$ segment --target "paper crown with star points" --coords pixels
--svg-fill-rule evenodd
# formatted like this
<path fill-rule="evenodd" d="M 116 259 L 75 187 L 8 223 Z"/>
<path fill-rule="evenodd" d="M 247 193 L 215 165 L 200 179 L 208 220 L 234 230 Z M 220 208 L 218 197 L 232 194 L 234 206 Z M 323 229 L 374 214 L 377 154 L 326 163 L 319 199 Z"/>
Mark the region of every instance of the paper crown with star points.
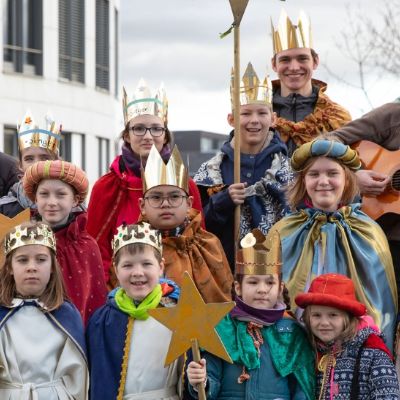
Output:
<path fill-rule="evenodd" d="M 281 251 L 280 236 L 277 230 L 271 230 L 266 237 L 259 229 L 255 229 L 246 235 L 240 242 L 241 248 L 237 253 L 236 260 L 236 274 L 245 275 L 265 275 L 280 274 L 282 262 L 281 259 Z"/>
<path fill-rule="evenodd" d="M 285 10 L 282 9 L 276 30 L 271 19 L 271 24 L 273 43 L 273 51 L 274 55 L 285 50 L 296 48 L 312 48 L 312 36 L 311 23 L 309 18 L 304 11 L 300 11 L 298 19 L 297 25 L 293 24 L 291 20 L 288 16 Z"/>
<path fill-rule="evenodd" d="M 240 105 L 257 104 L 261 104 L 272 105 L 272 84 L 268 74 L 261 83 L 254 69 L 253 65 L 249 62 L 240 83 Z M 230 84 L 231 101 L 232 111 L 234 108 L 234 71 L 232 68 L 231 77 L 231 86 Z"/>
<path fill-rule="evenodd" d="M 153 115 L 161 118 L 166 126 L 168 119 L 168 101 L 163 83 L 162 83 L 153 96 L 143 77 L 141 78 L 136 89 L 134 94 L 129 98 L 124 87 L 123 88 L 123 110 L 125 127 L 131 119 L 141 115 Z"/>
<path fill-rule="evenodd" d="M 5 255 L 7 255 L 14 250 L 23 246 L 30 245 L 42 245 L 47 247 L 51 249 L 56 253 L 56 241 L 55 236 L 53 232 L 49 226 L 43 223 L 37 223 L 36 225 L 32 225 L 29 223 L 25 223 L 15 227 L 5 236 L 4 241 L 4 245 Z"/>
<path fill-rule="evenodd" d="M 30 147 L 38 147 L 43 148 L 54 154 L 54 155 L 58 157 L 62 126 L 56 124 L 52 117 L 50 115 L 46 115 L 45 120 L 45 127 L 41 128 L 39 126 L 35 121 L 30 111 L 27 111 L 21 123 L 17 128 L 17 134 L 19 147 L 20 151 Z"/>
<path fill-rule="evenodd" d="M 162 185 L 169 185 L 178 187 L 185 191 L 188 195 L 189 191 L 189 174 L 187 169 L 184 164 L 177 146 L 175 145 L 167 163 L 165 163 L 156 147 L 153 145 L 150 151 L 147 159 L 145 168 L 142 170 L 143 192 L 147 192 L 151 188 Z"/>
<path fill-rule="evenodd" d="M 117 232 L 114 236 L 112 242 L 113 256 L 122 248 L 130 244 L 135 244 L 140 243 L 149 245 L 153 247 L 162 255 L 162 240 L 161 233 L 157 230 L 152 228 L 149 223 L 144 222 L 128 225 L 122 225 L 118 227 Z"/>

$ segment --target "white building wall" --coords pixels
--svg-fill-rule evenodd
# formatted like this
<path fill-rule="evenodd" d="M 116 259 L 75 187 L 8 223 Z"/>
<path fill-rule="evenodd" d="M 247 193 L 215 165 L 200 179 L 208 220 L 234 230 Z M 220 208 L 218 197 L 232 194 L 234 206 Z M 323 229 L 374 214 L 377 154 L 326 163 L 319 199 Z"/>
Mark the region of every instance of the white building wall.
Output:
<path fill-rule="evenodd" d="M 114 42 L 110 47 L 110 92 L 96 89 L 95 84 L 95 0 L 85 0 L 85 84 L 59 80 L 58 65 L 58 0 L 43 0 L 43 76 L 31 76 L 23 74 L 3 72 L 3 56 L 1 51 L 0 64 L 0 150 L 3 150 L 3 127 L 7 125 L 14 126 L 21 121 L 27 109 L 31 110 L 37 122 L 43 126 L 45 116 L 49 111 L 58 123 L 62 123 L 64 131 L 84 134 L 86 143 L 85 169 L 92 184 L 98 177 L 97 137 L 109 138 L 110 142 L 110 161 L 115 154 L 113 144 L 122 128 L 122 112 L 120 103 L 115 96 L 114 61 Z M 81 155 L 81 144 L 79 135 L 72 135 L 72 159 L 80 165 Z M 110 42 L 114 41 L 114 8 L 119 9 L 119 1 L 110 0 Z M 1 25 L 0 30 L 0 43 L 3 43 L 3 30 Z M 4 16 L 2 15 L 2 26 Z"/>

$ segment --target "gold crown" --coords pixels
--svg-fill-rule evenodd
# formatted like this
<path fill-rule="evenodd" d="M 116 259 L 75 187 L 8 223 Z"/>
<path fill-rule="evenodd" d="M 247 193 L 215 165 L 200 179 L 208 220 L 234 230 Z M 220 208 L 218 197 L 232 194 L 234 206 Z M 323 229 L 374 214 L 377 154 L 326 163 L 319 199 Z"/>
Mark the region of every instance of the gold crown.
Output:
<path fill-rule="evenodd" d="M 118 227 L 117 232 L 114 237 L 112 241 L 112 247 L 114 256 L 121 248 L 130 244 L 140 243 L 149 245 L 153 247 L 162 255 L 162 239 L 161 235 L 159 231 L 152 228 L 149 223 L 144 222 L 140 222 L 142 223 L 127 225 L 122 225 Z"/>
<path fill-rule="evenodd" d="M 165 125 L 167 124 L 168 116 L 168 102 L 163 84 L 162 83 L 153 97 L 149 88 L 143 78 L 141 78 L 133 96 L 129 99 L 124 86 L 123 89 L 123 108 L 124 120 L 125 126 L 132 119 L 140 115 L 153 115 L 162 119 Z"/>
<path fill-rule="evenodd" d="M 24 224 L 16 226 L 13 230 L 6 235 L 4 241 L 5 255 L 9 254 L 12 251 L 20 247 L 28 245 L 42 245 L 47 247 L 51 249 L 56 253 L 56 240 L 54 234 L 49 226 L 43 223 L 39 223 L 35 226 L 31 226 Z"/>
<path fill-rule="evenodd" d="M 166 165 L 160 154 L 154 145 L 153 145 L 150 151 L 147 159 L 145 168 L 142 171 L 143 191 L 144 193 L 153 187 L 164 185 L 169 185 L 178 187 L 182 189 L 187 193 L 189 192 L 188 181 L 189 183 L 189 176 L 188 171 L 183 162 L 179 151 L 176 144 Z"/>
<path fill-rule="evenodd" d="M 62 125 L 57 126 L 51 116 L 47 115 L 45 118 L 46 124 L 45 128 L 40 128 L 35 122 L 30 112 L 28 110 L 21 124 L 17 128 L 18 142 L 20 151 L 30 147 L 38 147 L 46 149 L 55 155 L 58 155 L 61 136 Z"/>
<path fill-rule="evenodd" d="M 236 265 L 236 274 L 253 275 L 262 275 L 281 274 L 281 252 L 280 237 L 278 231 L 272 229 L 266 237 L 259 229 L 255 229 L 246 235 L 240 242 L 242 248 L 237 252 Z"/>
<path fill-rule="evenodd" d="M 264 79 L 263 83 L 261 83 L 251 63 L 249 62 L 246 69 L 241 81 L 240 86 L 240 105 L 255 104 L 272 104 L 272 84 L 268 74 Z M 231 84 L 230 88 L 232 111 L 234 108 L 234 71 L 232 68 L 231 79 Z"/>
<path fill-rule="evenodd" d="M 275 29 L 271 19 L 273 43 L 273 49 L 274 55 L 285 50 L 296 48 L 312 48 L 312 35 L 310 19 L 305 13 L 304 11 L 300 11 L 297 25 L 294 25 L 288 16 L 285 10 L 282 10 L 279 20 L 277 29 Z"/>

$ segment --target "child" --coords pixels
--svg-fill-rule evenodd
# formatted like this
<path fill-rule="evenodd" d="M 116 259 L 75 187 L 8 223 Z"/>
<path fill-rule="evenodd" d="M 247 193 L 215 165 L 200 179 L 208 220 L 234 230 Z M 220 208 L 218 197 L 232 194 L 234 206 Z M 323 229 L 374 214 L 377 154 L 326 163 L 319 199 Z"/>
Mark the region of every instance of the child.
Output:
<path fill-rule="evenodd" d="M 56 259 L 56 241 L 53 233 L 45 223 L 27 223 L 16 227 L 5 236 L 5 250 L 6 258 L 1 270 L 0 281 L 0 399 L 29 399 L 48 400 L 65 399 L 86 400 L 89 382 L 82 322 L 79 314 L 74 305 L 65 300 L 62 278 Z"/>
<path fill-rule="evenodd" d="M 101 252 L 106 278 L 110 288 L 114 284 L 109 282 L 112 251 L 110 243 L 118 228 L 122 224 L 132 224 L 137 222 L 140 216 L 139 199 L 142 195 L 141 165 L 145 164 L 151 148 L 153 144 L 160 153 L 163 159 L 168 160 L 171 153 L 171 147 L 172 135 L 168 128 L 168 102 L 163 85 L 153 94 L 145 81 L 141 79 L 134 94 L 129 98 L 124 88 L 123 95 L 123 111 L 125 127 L 120 137 L 123 139 L 122 154 L 117 156 L 110 167 L 110 172 L 100 178 L 93 187 L 88 208 L 88 232 L 94 237 L 98 244 Z M 201 211 L 201 202 L 199 193 L 195 183 L 190 178 L 189 183 L 190 195 L 194 198 L 193 207 Z"/>
<path fill-rule="evenodd" d="M 295 299 L 298 306 L 304 308 L 303 319 L 310 334 L 317 354 L 317 399 L 322 400 L 338 399 L 345 400 L 367 400 L 371 399 L 394 400 L 400 398 L 398 378 L 393 363 L 393 358 L 383 341 L 380 334 L 374 329 L 366 325 L 360 318 L 367 312 L 365 305 L 357 301 L 353 282 L 347 277 L 337 274 L 324 274 L 314 279 L 307 293 L 299 294 Z"/>
<path fill-rule="evenodd" d="M 61 136 L 61 126 L 56 126 L 55 122 L 48 116 L 46 116 L 46 126 L 43 128 L 39 128 L 30 112 L 28 111 L 18 129 L 19 161 L 19 166 L 23 174 L 30 165 L 38 161 L 53 160 L 58 159 L 59 147 Z M 12 218 L 22 211 L 27 208 L 35 209 L 35 205 L 27 197 L 23 189 L 22 182 L 18 180 L 11 188 L 7 195 L 0 199 L 0 213 Z"/>
<path fill-rule="evenodd" d="M 140 206 L 143 218 L 154 228 L 162 231 L 165 263 L 165 276 L 180 285 L 185 271 L 189 272 L 205 302 L 218 302 L 230 300 L 233 278 L 223 249 L 217 237 L 201 228 L 201 213 L 191 208 L 193 199 L 189 194 L 188 177 L 188 172 L 183 163 L 177 147 L 175 147 L 167 164 L 166 165 L 154 146 L 150 152 L 143 175 L 143 189 L 144 197 L 140 199 Z"/>
<path fill-rule="evenodd" d="M 88 188 L 88 181 L 84 172 L 78 167 L 65 161 L 57 160 L 55 161 L 40 161 L 31 166 L 26 170 L 23 180 L 23 185 L 26 195 L 37 204 L 38 211 L 43 221 L 49 224 L 56 236 L 58 249 L 57 258 L 60 263 L 68 295 L 80 312 L 85 323 L 93 312 L 105 302 L 106 289 L 100 253 L 96 242 L 86 231 L 87 214 L 83 212 L 77 213 L 72 212 L 73 208 L 85 200 Z"/>
<path fill-rule="evenodd" d="M 287 305 L 283 302 L 284 294 L 284 285 L 281 279 L 281 267 L 279 235 L 269 234 L 266 238 L 260 231 L 256 230 L 247 235 L 241 240 L 242 249 L 238 253 L 235 285 L 236 299 L 236 307 L 215 327 L 234 364 L 230 364 L 208 353 L 204 353 L 204 357 L 200 363 L 190 362 L 187 369 L 190 394 L 197 399 L 196 386 L 205 383 L 207 399 L 219 399 L 242 400 L 250 398 L 264 399 L 314 399 L 315 376 L 313 368 L 313 355 L 305 334 L 301 326 L 285 312 Z"/>
<path fill-rule="evenodd" d="M 241 176 L 240 183 L 234 183 L 234 165 L 233 130 L 230 140 L 224 144 L 219 153 L 201 166 L 194 179 L 198 186 L 202 199 L 207 230 L 215 234 L 221 242 L 233 271 L 234 267 L 234 210 L 236 206 L 241 205 L 240 239 L 254 228 L 258 228 L 266 235 L 273 224 L 285 215 L 287 211 L 286 201 L 282 190 L 293 178 L 289 165 L 286 146 L 281 140 L 278 134 L 271 129 L 275 126 L 276 115 L 272 112 L 271 97 L 272 90 L 270 82 L 267 78 L 261 84 L 250 62 L 242 79 L 240 102 L 240 166 Z M 228 116 L 228 123 L 234 128 L 233 102 L 232 111 Z M 230 94 L 233 100 L 233 87 Z"/>
<path fill-rule="evenodd" d="M 164 368 L 164 363 L 172 332 L 148 315 L 148 310 L 161 306 L 174 306 L 178 297 L 178 288 L 172 283 L 159 284 L 159 280 L 163 272 L 164 264 L 162 257 L 161 235 L 146 223 L 119 227 L 113 241 L 113 263 L 120 287 L 112 298 L 91 317 L 87 330 L 87 337 L 91 384 L 90 396 L 91 400 L 129 399 L 127 398 L 173 400 L 178 399 L 177 388 L 179 373 L 177 361 Z"/>
<path fill-rule="evenodd" d="M 385 335 L 389 348 L 393 347 L 393 336 L 397 311 L 397 289 L 391 257 L 385 235 L 379 226 L 360 210 L 360 204 L 351 204 L 358 191 L 356 179 L 354 172 L 360 167 L 360 161 L 355 150 L 338 142 L 325 139 L 317 139 L 298 148 L 294 153 L 291 161 L 293 170 L 298 172 L 293 185 L 288 192 L 289 203 L 295 212 L 279 221 L 273 228 L 279 231 L 282 243 L 283 277 L 292 298 L 298 294 L 306 291 L 313 278 L 324 273 L 339 273 L 350 277 L 354 282 L 358 298 L 367 306 L 368 311 Z"/>

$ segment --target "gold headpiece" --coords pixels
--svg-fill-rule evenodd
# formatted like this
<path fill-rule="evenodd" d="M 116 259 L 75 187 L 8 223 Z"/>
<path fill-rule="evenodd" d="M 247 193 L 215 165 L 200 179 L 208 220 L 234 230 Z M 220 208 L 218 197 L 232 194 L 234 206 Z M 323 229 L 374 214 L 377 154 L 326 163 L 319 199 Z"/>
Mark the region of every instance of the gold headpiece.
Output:
<path fill-rule="evenodd" d="M 285 10 L 282 10 L 279 20 L 277 29 L 275 29 L 271 19 L 273 43 L 273 49 L 274 55 L 285 50 L 296 48 L 312 48 L 312 35 L 310 19 L 305 13 L 304 11 L 300 11 L 297 25 L 294 25 L 288 16 Z"/>
<path fill-rule="evenodd" d="M 153 247 L 162 255 L 162 240 L 161 233 L 157 230 L 151 228 L 150 224 L 145 222 L 141 222 L 141 223 L 129 225 L 122 225 L 118 227 L 117 232 L 112 241 L 113 255 L 115 255 L 121 248 L 130 244 L 140 243 L 149 245 Z"/>
<path fill-rule="evenodd" d="M 12 251 L 20 247 L 28 245 L 42 245 L 47 247 L 51 249 L 56 253 L 56 240 L 54 234 L 49 226 L 42 223 L 38 223 L 37 226 L 31 226 L 24 224 L 16 226 L 15 228 L 6 235 L 4 241 L 5 255 L 9 254 Z"/>
<path fill-rule="evenodd" d="M 131 119 L 141 115 L 153 115 L 162 119 L 165 125 L 167 124 L 168 116 L 168 102 L 163 84 L 162 83 L 153 97 L 149 88 L 143 78 L 141 78 L 134 94 L 132 98 L 128 98 L 125 88 L 123 88 L 123 108 L 124 120 L 125 126 Z"/>
<path fill-rule="evenodd" d="M 259 229 L 255 229 L 246 235 L 240 242 L 242 248 L 237 252 L 236 267 L 236 274 L 251 275 L 262 275 L 281 274 L 281 252 L 280 237 L 278 231 L 270 231 L 266 237 Z"/>
<path fill-rule="evenodd" d="M 179 151 L 176 144 L 166 165 L 160 154 L 154 145 L 153 145 L 148 156 L 144 170 L 142 168 L 143 193 L 147 192 L 150 188 L 162 185 L 169 185 L 178 187 L 182 189 L 187 193 L 189 192 L 188 181 L 189 183 L 189 176 L 188 171 L 183 162 Z"/>
<path fill-rule="evenodd" d="M 17 127 L 19 147 L 20 151 L 30 147 L 38 147 L 46 149 L 55 155 L 58 155 L 61 136 L 61 132 L 62 126 L 57 126 L 54 120 L 48 115 L 45 117 L 46 125 L 44 129 L 39 127 L 35 122 L 30 112 L 28 110 L 21 124 Z"/>
<path fill-rule="evenodd" d="M 265 77 L 263 82 L 261 83 L 251 63 L 249 62 L 246 69 L 241 81 L 240 86 L 240 105 L 255 104 L 272 104 L 272 84 L 270 79 L 268 75 Z M 231 97 L 232 111 L 234 108 L 234 71 L 232 68 L 231 79 L 231 85 L 230 87 Z"/>

